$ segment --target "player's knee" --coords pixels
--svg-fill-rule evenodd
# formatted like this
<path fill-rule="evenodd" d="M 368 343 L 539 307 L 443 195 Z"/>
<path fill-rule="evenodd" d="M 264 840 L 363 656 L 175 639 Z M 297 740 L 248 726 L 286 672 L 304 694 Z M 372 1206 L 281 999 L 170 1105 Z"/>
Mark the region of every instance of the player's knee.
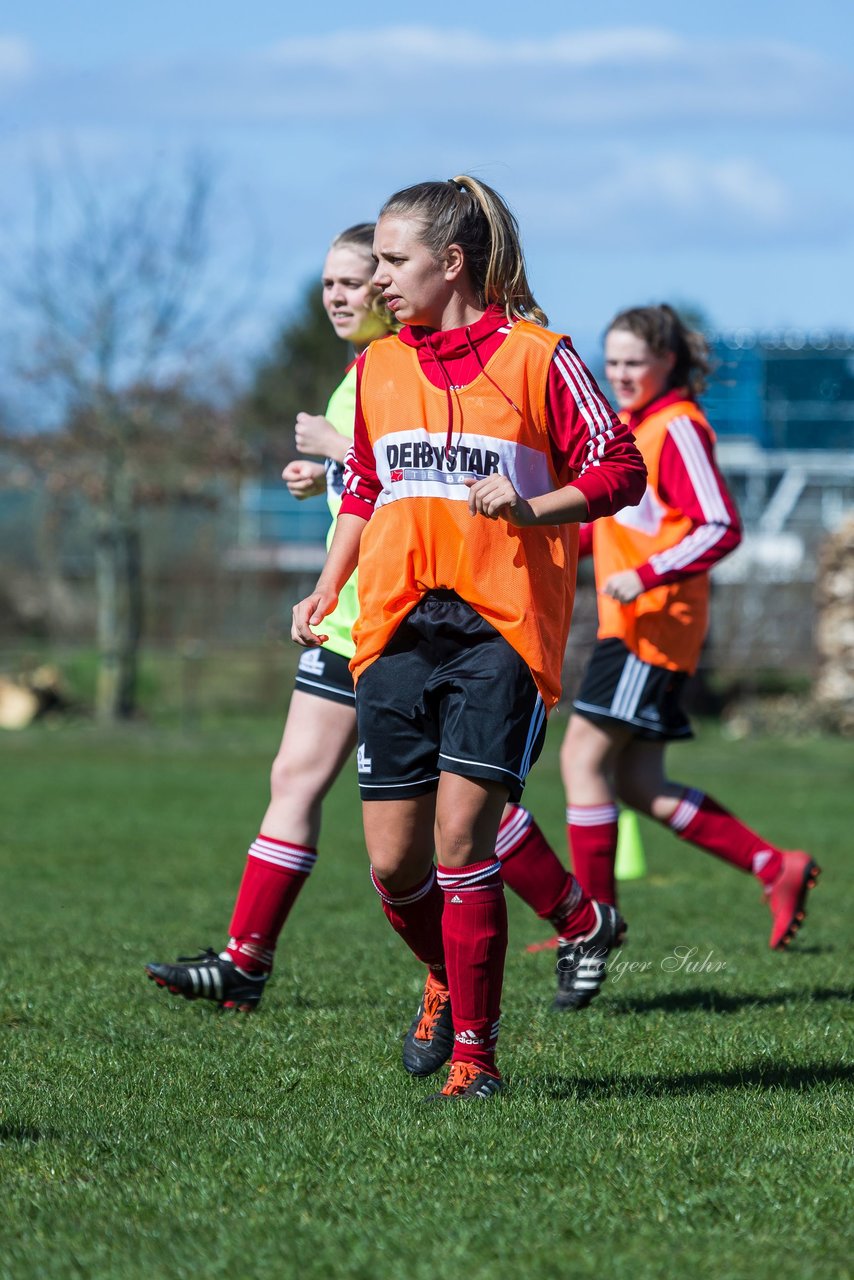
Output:
<path fill-rule="evenodd" d="M 636 811 L 655 816 L 652 810 L 652 797 L 632 780 L 627 778 L 618 776 L 616 783 L 617 798 L 624 805 Z"/>
<path fill-rule="evenodd" d="M 284 753 L 280 753 L 274 760 L 271 767 L 270 780 L 271 797 L 275 800 L 281 800 L 289 798 L 299 799 L 307 805 L 313 803 L 318 788 L 311 771 Z"/>
<path fill-rule="evenodd" d="M 599 761 L 594 741 L 586 728 L 586 722 L 575 716 L 571 721 L 560 748 L 560 761 L 562 776 L 566 785 L 570 786 L 575 782 L 586 779 L 599 772 Z"/>
<path fill-rule="evenodd" d="M 569 785 L 573 775 L 573 765 L 576 758 L 572 746 L 569 734 L 568 732 L 562 741 L 559 754 L 559 759 L 561 775 L 565 785 Z"/>
<path fill-rule="evenodd" d="M 456 815 L 445 815 L 443 819 L 437 819 L 436 829 L 437 853 L 440 864 L 452 867 L 462 866 L 481 854 L 485 857 L 492 853 L 492 849 L 484 851 L 475 848 L 475 834 L 470 824 L 456 820 Z"/>
<path fill-rule="evenodd" d="M 271 767 L 270 778 L 270 786 L 271 794 L 274 799 L 280 799 L 288 792 L 289 772 L 286 760 L 277 755 Z"/>
<path fill-rule="evenodd" d="M 394 894 L 403 892 L 423 877 L 413 870 L 405 859 L 395 849 L 375 849 L 371 854 L 371 869 L 378 887 Z"/>

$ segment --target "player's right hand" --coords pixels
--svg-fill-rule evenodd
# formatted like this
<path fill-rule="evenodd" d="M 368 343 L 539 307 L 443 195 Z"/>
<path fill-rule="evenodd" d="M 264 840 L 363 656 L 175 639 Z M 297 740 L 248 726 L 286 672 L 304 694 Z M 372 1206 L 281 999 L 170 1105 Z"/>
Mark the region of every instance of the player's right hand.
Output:
<path fill-rule="evenodd" d="M 293 609 L 293 615 L 291 635 L 294 642 L 304 647 L 315 647 L 328 641 L 328 635 L 315 633 L 312 628 L 318 626 L 327 615 L 333 611 L 338 601 L 338 595 L 321 590 L 316 590 L 312 594 L 296 604 Z"/>
<path fill-rule="evenodd" d="M 282 473 L 282 477 L 291 495 L 299 500 L 320 495 L 326 491 L 326 470 L 323 464 L 305 460 L 294 460 L 287 464 Z"/>
<path fill-rule="evenodd" d="M 463 482 L 469 487 L 468 504 L 470 515 L 480 514 L 491 520 L 505 519 L 518 527 L 535 523 L 529 503 L 518 494 L 508 477 L 501 475 L 494 475 L 488 477 L 467 479 Z"/>
<path fill-rule="evenodd" d="M 601 589 L 601 594 L 612 598 L 621 603 L 630 603 L 645 591 L 643 582 L 636 570 L 630 569 L 612 574 L 605 582 Z"/>

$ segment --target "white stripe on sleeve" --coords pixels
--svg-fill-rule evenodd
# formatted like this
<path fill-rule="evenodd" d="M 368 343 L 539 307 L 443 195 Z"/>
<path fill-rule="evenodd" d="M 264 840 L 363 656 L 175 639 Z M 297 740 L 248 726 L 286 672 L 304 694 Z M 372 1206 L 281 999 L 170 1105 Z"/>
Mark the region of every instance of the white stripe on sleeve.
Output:
<path fill-rule="evenodd" d="M 588 427 L 589 438 L 586 465 L 598 466 L 598 461 L 604 454 L 608 440 L 615 437 L 609 409 L 595 388 L 589 374 L 575 352 L 562 339 L 555 350 L 554 362 L 571 392 L 578 408 Z"/>
<path fill-rule="evenodd" d="M 668 432 L 679 452 L 707 522 L 729 526 L 731 522 L 730 515 L 720 489 L 719 478 L 703 446 L 698 427 L 688 416 L 678 416 L 669 424 Z"/>
<path fill-rule="evenodd" d="M 662 575 L 673 570 L 683 569 L 697 561 L 719 542 L 727 533 L 729 525 L 714 523 L 700 526 L 672 547 L 650 556 L 649 563 L 657 575 Z"/>

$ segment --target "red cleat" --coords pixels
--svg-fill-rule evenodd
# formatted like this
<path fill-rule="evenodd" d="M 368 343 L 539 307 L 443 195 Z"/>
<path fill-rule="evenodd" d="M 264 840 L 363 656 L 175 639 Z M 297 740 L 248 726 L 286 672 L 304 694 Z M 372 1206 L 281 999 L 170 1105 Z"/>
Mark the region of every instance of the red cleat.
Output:
<path fill-rule="evenodd" d="M 815 886 L 821 869 L 807 853 L 800 851 L 787 851 L 782 854 L 783 861 L 781 869 L 773 883 L 764 889 L 764 896 L 768 903 L 773 919 L 769 945 L 773 949 L 782 949 L 788 946 L 798 931 L 805 917 L 805 904 L 808 891 Z"/>

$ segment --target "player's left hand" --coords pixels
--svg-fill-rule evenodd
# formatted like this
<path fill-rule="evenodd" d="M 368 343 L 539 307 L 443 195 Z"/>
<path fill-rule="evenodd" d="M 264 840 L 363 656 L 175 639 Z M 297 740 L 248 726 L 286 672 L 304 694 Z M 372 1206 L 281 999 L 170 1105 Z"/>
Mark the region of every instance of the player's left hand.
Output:
<path fill-rule="evenodd" d="M 646 590 L 636 570 L 625 570 L 612 575 L 606 580 L 601 589 L 601 594 L 611 597 L 621 603 L 630 603 Z"/>
<path fill-rule="evenodd" d="M 338 434 L 326 418 L 321 415 L 310 415 L 301 411 L 297 415 L 294 427 L 296 447 L 300 453 L 320 457 L 330 456 L 330 449 L 339 438 Z"/>
<path fill-rule="evenodd" d="M 468 505 L 471 516 L 480 514 L 489 519 L 495 520 L 502 518 L 515 525 L 522 526 L 534 523 L 533 513 L 527 501 L 520 497 L 507 477 L 502 475 L 494 475 L 481 479 L 464 481 L 469 488 Z"/>

